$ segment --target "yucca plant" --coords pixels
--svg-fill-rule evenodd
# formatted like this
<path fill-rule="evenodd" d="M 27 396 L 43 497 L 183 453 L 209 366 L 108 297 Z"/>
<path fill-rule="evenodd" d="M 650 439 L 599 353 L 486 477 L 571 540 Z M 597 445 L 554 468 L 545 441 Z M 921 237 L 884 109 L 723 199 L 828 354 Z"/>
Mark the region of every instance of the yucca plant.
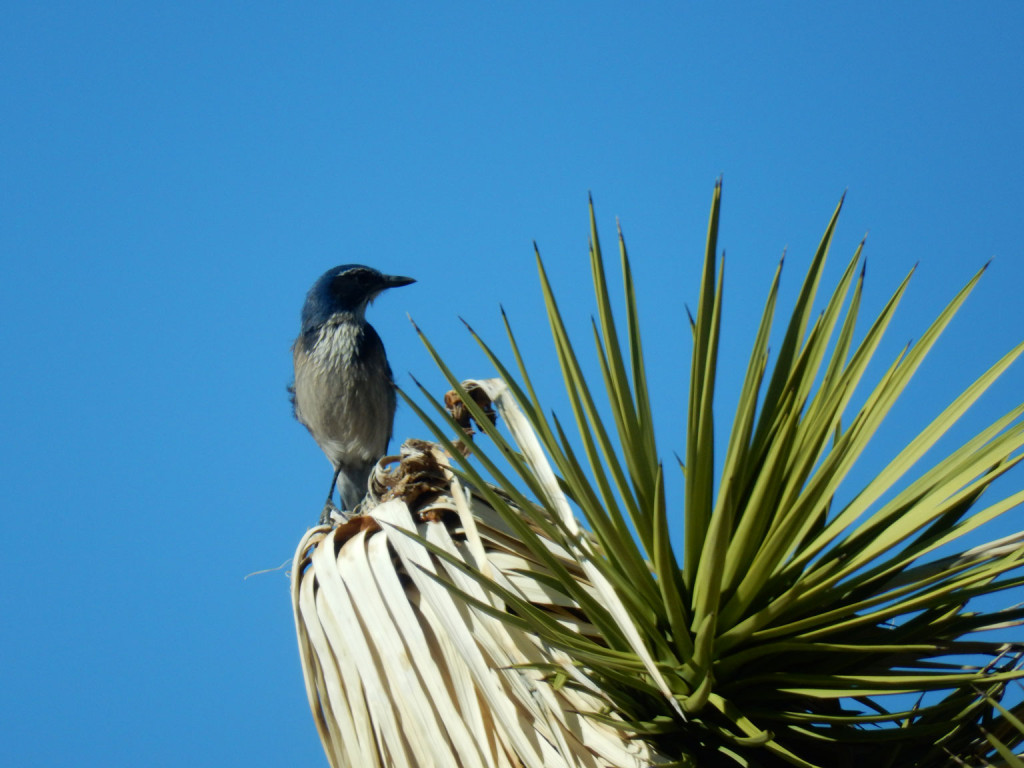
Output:
<path fill-rule="evenodd" d="M 1017 407 L 923 470 L 919 460 L 1024 350 L 1020 344 L 978 378 L 864 486 L 836 495 L 867 443 L 982 274 L 974 276 L 915 343 L 900 351 L 876 384 L 863 391 L 862 378 L 907 287 L 908 275 L 866 330 L 857 329 L 864 275 L 859 246 L 818 316 L 814 305 L 841 203 L 825 230 L 775 354 L 768 354 L 782 266 L 773 279 L 727 440 L 716 434 L 714 402 L 724 281 L 717 253 L 721 184 L 713 197 L 693 338 L 685 458 L 666 467 L 658 454 L 633 282 L 623 237 L 618 239 L 625 295 L 625 329 L 617 326 L 592 206 L 590 213 L 590 257 L 598 309 L 594 332 L 601 381 L 587 380 L 537 253 L 542 290 L 576 428 L 572 432 L 541 404 L 508 319 L 511 367 L 474 333 L 499 378 L 465 385 L 423 339 L 453 389 L 446 403 L 420 387 L 435 416 L 407 397 L 438 443 L 407 442 L 403 461 L 383 460 L 372 483 L 378 507 L 334 530 L 314 529 L 299 546 L 293 571 L 293 598 L 310 702 L 332 765 L 679 765 L 918 766 L 1008 764 L 1024 738 L 1018 727 L 1024 706 L 1004 696 L 1009 682 L 1021 676 L 1020 605 L 982 612 L 976 599 L 1024 585 L 1024 532 L 965 550 L 963 538 L 1024 501 L 1024 491 L 986 500 L 984 491 L 1024 458 L 1024 406 Z M 666 496 L 666 471 L 684 473 L 683 499 Z M 673 550 L 670 533 L 682 528 L 682 551 Z M 466 438 L 470 418 L 484 436 Z"/>
<path fill-rule="evenodd" d="M 1024 755 L 1015 752 L 1002 741 L 997 733 L 984 730 L 984 736 L 995 753 L 994 758 L 996 762 L 984 761 L 985 767 L 998 765 L 1002 768 L 1024 768 Z M 1009 732 L 1018 743 L 1024 740 L 1024 722 L 1006 708 L 997 700 L 991 697 L 986 697 L 986 702 L 996 711 L 1002 715 L 1002 719 L 997 728 L 1005 732 Z M 965 763 L 957 757 L 958 765 L 965 765 Z"/>

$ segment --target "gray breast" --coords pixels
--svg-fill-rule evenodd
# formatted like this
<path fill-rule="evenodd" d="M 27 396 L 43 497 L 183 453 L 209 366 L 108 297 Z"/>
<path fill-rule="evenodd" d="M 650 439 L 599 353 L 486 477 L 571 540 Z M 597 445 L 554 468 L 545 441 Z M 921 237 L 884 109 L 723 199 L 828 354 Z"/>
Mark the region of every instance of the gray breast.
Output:
<path fill-rule="evenodd" d="M 364 322 L 354 322 L 344 316 L 336 316 L 320 327 L 312 339 L 298 338 L 293 348 L 295 363 L 295 398 L 296 416 L 308 429 L 335 466 L 340 464 L 355 465 L 374 462 L 385 453 L 391 434 L 396 402 L 392 379 L 382 342 L 372 327 Z"/>

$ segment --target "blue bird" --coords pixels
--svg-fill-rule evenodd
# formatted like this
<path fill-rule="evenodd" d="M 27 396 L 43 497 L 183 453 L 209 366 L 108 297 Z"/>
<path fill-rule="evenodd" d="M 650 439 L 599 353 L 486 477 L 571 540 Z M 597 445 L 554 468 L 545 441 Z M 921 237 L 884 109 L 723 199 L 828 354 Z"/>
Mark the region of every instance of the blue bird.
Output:
<path fill-rule="evenodd" d="M 366 307 L 384 290 L 416 282 L 413 278 L 387 275 L 366 266 L 350 264 L 331 268 L 319 278 L 308 292 L 301 314 L 301 330 L 293 345 L 294 383 L 289 387 L 295 418 L 306 427 L 335 469 L 320 523 L 328 523 L 334 510 L 333 493 L 337 485 L 343 509 L 352 514 L 366 493 L 369 474 L 375 464 L 385 453 L 392 433 L 396 399 L 392 374 L 381 339 L 365 318 Z"/>

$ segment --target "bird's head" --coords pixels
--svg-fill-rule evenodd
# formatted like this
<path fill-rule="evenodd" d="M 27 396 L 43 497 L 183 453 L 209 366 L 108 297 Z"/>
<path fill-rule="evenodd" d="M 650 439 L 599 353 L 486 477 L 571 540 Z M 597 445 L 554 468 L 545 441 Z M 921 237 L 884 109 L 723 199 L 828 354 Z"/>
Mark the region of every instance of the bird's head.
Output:
<path fill-rule="evenodd" d="M 317 280 L 309 291 L 302 312 L 302 328 L 303 332 L 322 324 L 337 312 L 349 312 L 361 320 L 364 316 L 366 306 L 380 293 L 390 288 L 402 286 L 415 282 L 413 278 L 383 274 L 375 269 L 360 265 L 348 264 L 335 267 L 327 271 Z"/>

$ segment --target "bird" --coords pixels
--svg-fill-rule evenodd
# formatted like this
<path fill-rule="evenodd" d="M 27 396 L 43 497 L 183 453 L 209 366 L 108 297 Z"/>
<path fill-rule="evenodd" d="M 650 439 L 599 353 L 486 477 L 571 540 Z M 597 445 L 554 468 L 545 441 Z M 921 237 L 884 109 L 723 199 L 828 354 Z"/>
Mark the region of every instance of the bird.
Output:
<path fill-rule="evenodd" d="M 320 524 L 329 524 L 333 512 L 338 511 L 333 502 L 334 488 L 338 488 L 343 510 L 352 515 L 366 494 L 369 475 L 374 465 L 385 453 L 392 434 L 396 397 L 392 373 L 382 340 L 365 318 L 366 307 L 384 290 L 415 283 L 414 278 L 384 274 L 373 268 L 356 264 L 346 264 L 327 270 L 308 291 L 302 310 L 300 332 L 293 344 L 294 382 L 289 388 L 295 418 L 305 426 L 334 467 L 334 474 L 320 520 Z"/>

